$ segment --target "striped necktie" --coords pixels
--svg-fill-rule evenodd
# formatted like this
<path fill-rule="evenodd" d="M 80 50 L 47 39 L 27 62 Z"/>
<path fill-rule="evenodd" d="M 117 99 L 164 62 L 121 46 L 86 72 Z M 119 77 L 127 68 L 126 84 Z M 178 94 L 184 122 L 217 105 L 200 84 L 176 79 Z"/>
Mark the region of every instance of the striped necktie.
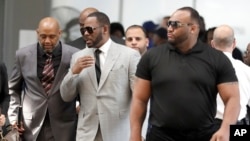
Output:
<path fill-rule="evenodd" d="M 47 54 L 47 58 L 45 62 L 44 68 L 42 73 L 43 75 L 42 80 L 42 84 L 44 89 L 46 93 L 47 94 L 48 94 L 50 89 L 51 89 L 52 83 L 54 79 L 54 71 L 52 59 L 52 54 L 48 54 L 47 52 L 46 56 Z"/>

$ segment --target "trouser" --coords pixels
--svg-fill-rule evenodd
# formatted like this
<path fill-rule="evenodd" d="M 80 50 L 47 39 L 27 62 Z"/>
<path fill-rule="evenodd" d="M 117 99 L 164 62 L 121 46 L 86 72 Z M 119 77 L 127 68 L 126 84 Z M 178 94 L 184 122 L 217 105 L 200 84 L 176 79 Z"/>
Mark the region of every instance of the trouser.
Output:
<path fill-rule="evenodd" d="M 50 122 L 49 118 L 45 118 L 44 122 L 38 136 L 36 141 L 55 141 L 55 139 L 54 139 L 52 131 Z"/>
<path fill-rule="evenodd" d="M 98 130 L 94 141 L 103 141 L 101 132 L 100 128 L 100 124 L 98 127 Z"/>
<path fill-rule="evenodd" d="M 172 129 L 160 128 L 155 126 L 151 126 L 148 133 L 147 134 L 146 141 L 210 141 L 211 138 L 214 133 L 221 127 L 215 124 L 203 129 L 199 129 L 195 130 L 194 129 L 190 130 L 183 130 L 181 131 Z"/>

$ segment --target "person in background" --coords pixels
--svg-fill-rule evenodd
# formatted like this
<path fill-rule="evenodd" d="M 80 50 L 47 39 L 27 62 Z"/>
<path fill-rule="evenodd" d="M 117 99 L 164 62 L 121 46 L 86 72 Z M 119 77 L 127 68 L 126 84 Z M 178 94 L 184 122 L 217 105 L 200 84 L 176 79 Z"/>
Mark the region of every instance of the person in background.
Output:
<path fill-rule="evenodd" d="M 146 31 L 145 30 L 142 26 L 138 25 L 132 25 L 128 27 L 125 33 L 125 40 L 126 46 L 130 47 L 131 48 L 139 51 L 141 55 L 145 54 L 147 50 L 147 48 L 149 41 L 146 35 Z M 148 126 L 148 121 L 149 113 L 148 115 L 147 113 L 146 118 L 143 124 L 142 133 L 143 138 L 146 138 L 146 134 Z M 149 110 L 149 107 L 148 108 Z"/>
<path fill-rule="evenodd" d="M 236 59 L 237 59 L 243 62 L 243 54 L 241 50 L 237 47 L 235 47 L 232 53 L 233 58 Z"/>
<path fill-rule="evenodd" d="M 7 113 L 9 105 L 10 98 L 8 92 L 9 92 L 8 87 L 8 77 L 6 65 L 2 62 L 0 62 L 0 126 L 2 126 L 3 134 L 5 135 L 7 132 L 7 126 L 9 125 Z"/>
<path fill-rule="evenodd" d="M 145 30 L 146 32 L 147 37 L 149 40 L 149 44 L 147 48 L 148 49 L 152 48 L 153 46 L 153 41 L 152 37 L 153 39 L 153 34 L 156 29 L 156 28 L 159 26 L 152 21 L 150 19 L 149 21 L 145 21 L 142 26 Z"/>
<path fill-rule="evenodd" d="M 150 126 L 147 134 L 146 141 L 216 141 L 220 140 L 229 141 L 229 131 L 230 125 L 236 123 L 240 111 L 239 92 L 238 84 L 234 69 L 231 63 L 225 55 L 220 51 L 214 49 L 205 44 L 198 39 L 200 20 L 199 13 L 194 9 L 190 7 L 182 7 L 174 12 L 168 22 L 168 43 L 163 46 L 150 49 L 142 57 L 137 67 L 136 75 L 137 77 L 133 92 L 130 116 L 130 122 L 131 130 L 130 141 L 141 141 L 141 130 L 144 118 L 145 118 L 148 101 L 150 97 L 150 109 L 149 122 Z M 220 127 L 215 126 L 216 102 L 216 97 L 219 92 L 225 105 L 225 110 L 222 123 Z"/>
<path fill-rule="evenodd" d="M 156 29 L 155 31 L 152 40 L 153 38 L 153 45 L 154 47 L 159 46 L 163 44 L 167 43 L 168 38 L 167 37 L 167 30 L 166 29 L 161 27 L 161 28 Z"/>
<path fill-rule="evenodd" d="M 79 24 L 81 29 L 84 25 L 84 22 L 88 15 L 95 12 L 99 12 L 98 11 L 96 8 L 92 7 L 89 7 L 85 9 L 80 13 L 79 20 Z M 67 43 L 67 44 L 77 48 L 80 49 L 84 49 L 86 46 L 86 41 L 85 41 L 83 36 L 85 35 L 82 35 L 82 36 L 72 41 Z M 125 44 L 124 40 L 113 36 L 111 36 L 111 39 L 115 42 L 121 44 L 125 45 L 123 44 Z M 79 31 L 80 33 L 80 28 Z"/>
<path fill-rule="evenodd" d="M 244 63 L 249 66 L 250 66 L 250 43 L 248 43 L 246 50 L 244 53 L 243 58 Z"/>
<path fill-rule="evenodd" d="M 37 34 L 38 42 L 22 48 L 16 51 L 15 62 L 9 82 L 9 92 L 11 99 L 8 113 L 11 124 L 18 129 L 20 133 L 26 141 L 74 141 L 76 134 L 76 115 L 75 100 L 68 102 L 64 102 L 61 97 L 59 88 L 62 80 L 67 72 L 69 67 L 72 54 L 79 50 L 60 42 L 61 30 L 58 21 L 51 17 L 45 17 L 38 23 Z M 23 127 L 17 127 L 18 108 L 21 104 L 22 107 Z"/>
<path fill-rule="evenodd" d="M 124 28 L 122 24 L 118 22 L 112 22 L 110 26 L 110 35 L 115 36 L 115 37 L 123 39 L 125 35 L 125 33 Z"/>
<path fill-rule="evenodd" d="M 236 42 L 233 29 L 230 26 L 226 25 L 221 25 L 214 30 L 213 38 L 211 42 L 212 47 L 221 51 L 228 57 L 232 64 L 236 72 L 236 75 L 238 79 L 239 84 L 240 98 L 240 102 L 241 108 L 237 124 L 241 125 L 246 124 L 248 124 L 245 118 L 247 113 L 247 106 L 248 102 L 250 99 L 250 67 L 244 64 L 242 61 L 234 59 L 232 56 L 233 50 L 234 50 L 236 46 Z M 218 94 L 217 99 L 217 110 L 216 119 L 220 125 L 222 122 L 224 111 L 224 104 L 220 96 Z"/>
<path fill-rule="evenodd" d="M 217 27 L 212 27 L 208 29 L 205 34 L 205 43 L 207 43 L 211 48 L 211 40 L 213 39 L 213 35 L 214 31 L 216 28 Z"/>
<path fill-rule="evenodd" d="M 76 53 L 72 57 L 71 66 L 60 87 L 62 97 L 64 101 L 69 102 L 75 99 L 75 97 L 79 94 L 81 106 L 78 118 L 77 135 L 77 141 L 128 141 L 129 137 L 129 113 L 136 68 L 137 64 L 140 59 L 140 54 L 136 51 L 132 49 L 114 42 L 110 38 L 110 21 L 107 15 L 101 12 L 95 12 L 88 15 L 83 24 L 81 31 L 87 46 L 88 47 Z"/>
<path fill-rule="evenodd" d="M 160 25 L 159 26 L 160 29 L 161 27 L 166 29 L 167 31 L 167 24 L 170 17 L 171 16 L 164 16 L 161 21 Z"/>
<path fill-rule="evenodd" d="M 200 30 L 198 35 L 198 39 L 206 43 L 206 36 L 205 38 L 206 34 L 206 27 L 205 20 L 203 16 L 200 16 Z"/>
<path fill-rule="evenodd" d="M 125 42 L 126 46 L 130 47 L 140 52 L 141 56 L 142 55 L 147 51 L 147 48 L 149 43 L 149 39 L 147 37 L 145 29 L 142 26 L 138 25 L 132 25 L 128 27 L 125 33 Z"/>

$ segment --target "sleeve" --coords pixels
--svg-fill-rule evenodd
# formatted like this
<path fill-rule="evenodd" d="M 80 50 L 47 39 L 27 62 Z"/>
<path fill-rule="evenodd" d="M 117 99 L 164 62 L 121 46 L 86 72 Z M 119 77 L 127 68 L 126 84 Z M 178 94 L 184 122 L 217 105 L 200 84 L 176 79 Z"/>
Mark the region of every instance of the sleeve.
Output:
<path fill-rule="evenodd" d="M 137 66 L 136 75 L 137 77 L 148 80 L 151 80 L 150 64 L 150 53 L 149 51 L 145 53 L 142 57 Z"/>
<path fill-rule="evenodd" d="M 75 99 L 78 94 L 77 88 L 78 78 L 78 74 L 73 74 L 71 70 L 74 65 L 76 61 L 75 57 L 73 56 L 71 60 L 71 62 L 70 67 L 68 72 L 64 78 L 60 86 L 60 93 L 62 98 L 65 102 L 69 102 L 73 100 L 75 100 Z"/>
<path fill-rule="evenodd" d="M 17 52 L 16 55 L 15 62 L 9 82 L 9 90 L 10 100 L 8 114 L 10 123 L 13 124 L 17 121 L 18 113 L 18 108 L 21 104 L 21 98 L 22 90 L 24 86 L 23 75 L 22 77 L 20 58 L 22 57 L 20 57 Z"/>
<path fill-rule="evenodd" d="M 1 112 L 5 115 L 7 116 L 7 112 L 9 105 L 9 99 L 10 101 L 8 86 L 8 78 L 7 69 L 4 63 L 1 63 L 0 70 L 1 68 L 1 75 L 0 73 L 1 80 L 1 84 L 0 82 L 1 86 L 0 90 L 1 98 L 0 97 L 1 102 L 0 102 L 1 104 Z"/>
<path fill-rule="evenodd" d="M 217 84 L 219 84 L 229 82 L 236 82 L 238 81 L 235 70 L 230 60 L 222 53 L 220 53 L 219 58 L 217 62 L 218 71 L 217 80 Z"/>
<path fill-rule="evenodd" d="M 134 53 L 130 56 L 129 69 L 129 77 L 130 87 L 132 91 L 133 89 L 135 77 L 135 74 L 139 60 L 140 60 L 141 56 L 139 53 L 140 52 L 134 51 L 133 51 Z"/>

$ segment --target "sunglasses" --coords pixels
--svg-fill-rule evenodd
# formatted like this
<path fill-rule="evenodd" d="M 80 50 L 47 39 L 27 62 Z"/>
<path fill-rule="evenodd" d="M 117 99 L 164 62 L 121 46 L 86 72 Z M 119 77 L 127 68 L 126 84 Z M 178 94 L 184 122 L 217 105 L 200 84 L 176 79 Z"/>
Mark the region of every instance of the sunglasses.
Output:
<path fill-rule="evenodd" d="M 186 25 L 189 26 L 194 24 L 190 23 L 182 23 L 178 21 L 168 21 L 167 26 L 168 28 L 170 26 L 175 29 Z"/>
<path fill-rule="evenodd" d="M 83 36 L 86 31 L 90 34 L 92 34 L 94 31 L 95 30 L 98 28 L 102 27 L 103 26 L 97 27 L 92 27 L 86 26 L 88 27 L 84 27 L 80 28 L 80 31 Z"/>

